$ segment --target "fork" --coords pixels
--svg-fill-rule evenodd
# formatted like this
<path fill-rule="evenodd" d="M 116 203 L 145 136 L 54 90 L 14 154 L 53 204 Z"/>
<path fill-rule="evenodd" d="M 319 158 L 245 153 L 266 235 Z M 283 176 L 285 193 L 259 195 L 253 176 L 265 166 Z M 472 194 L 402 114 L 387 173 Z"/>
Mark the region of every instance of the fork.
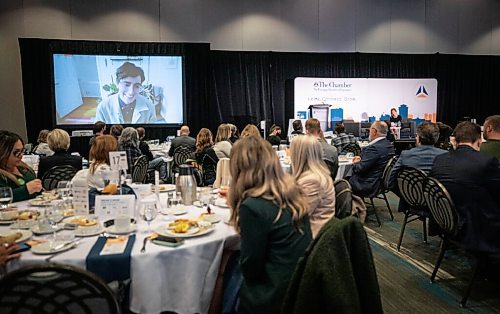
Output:
<path fill-rule="evenodd" d="M 49 262 L 51 260 L 55 257 L 67 251 L 65 250 L 58 252 L 53 254 L 45 259 L 45 262 Z M 77 239 L 65 245 L 71 245 L 69 246 L 73 247 L 79 244 L 80 240 L 81 239 Z"/>
<path fill-rule="evenodd" d="M 149 236 L 146 236 L 143 241 L 143 245 L 140 251 L 142 253 L 144 253 L 146 250 L 147 241 L 149 240 Z"/>

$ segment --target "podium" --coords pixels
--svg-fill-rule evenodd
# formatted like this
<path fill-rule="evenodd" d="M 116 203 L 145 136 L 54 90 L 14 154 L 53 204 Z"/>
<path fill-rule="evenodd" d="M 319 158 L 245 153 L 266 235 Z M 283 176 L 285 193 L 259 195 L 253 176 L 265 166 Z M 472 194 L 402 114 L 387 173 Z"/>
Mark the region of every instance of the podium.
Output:
<path fill-rule="evenodd" d="M 329 129 L 329 109 L 331 105 L 322 104 L 319 104 L 315 105 L 310 105 L 308 108 L 310 112 L 310 117 L 318 119 L 320 122 L 321 128 L 324 132 L 325 131 Z"/>

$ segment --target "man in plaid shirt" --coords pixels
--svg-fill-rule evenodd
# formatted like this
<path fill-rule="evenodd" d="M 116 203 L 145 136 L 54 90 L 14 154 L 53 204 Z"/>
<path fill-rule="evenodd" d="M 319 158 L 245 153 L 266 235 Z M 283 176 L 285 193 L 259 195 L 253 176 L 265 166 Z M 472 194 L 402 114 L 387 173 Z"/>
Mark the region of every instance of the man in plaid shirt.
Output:
<path fill-rule="evenodd" d="M 343 124 L 337 124 L 335 128 L 335 132 L 338 136 L 332 140 L 332 145 L 334 145 L 337 149 L 339 153 L 341 152 L 344 147 L 348 144 L 353 143 L 357 143 L 357 141 L 354 135 L 345 133 L 345 128 Z"/>

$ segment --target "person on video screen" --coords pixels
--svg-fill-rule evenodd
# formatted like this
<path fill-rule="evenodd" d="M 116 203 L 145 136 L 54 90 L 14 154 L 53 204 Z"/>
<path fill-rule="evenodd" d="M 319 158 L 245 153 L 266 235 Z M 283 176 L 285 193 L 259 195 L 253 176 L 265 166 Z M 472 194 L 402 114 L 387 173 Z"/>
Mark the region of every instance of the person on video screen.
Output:
<path fill-rule="evenodd" d="M 156 112 L 153 103 L 145 97 L 139 94 L 142 84 L 145 79 L 144 71 L 130 62 L 126 62 L 116 70 L 116 80 L 118 88 L 118 93 L 110 96 L 101 101 L 97 107 L 96 112 L 96 121 L 103 121 L 109 124 L 124 124 L 147 123 L 154 123 L 156 120 Z"/>

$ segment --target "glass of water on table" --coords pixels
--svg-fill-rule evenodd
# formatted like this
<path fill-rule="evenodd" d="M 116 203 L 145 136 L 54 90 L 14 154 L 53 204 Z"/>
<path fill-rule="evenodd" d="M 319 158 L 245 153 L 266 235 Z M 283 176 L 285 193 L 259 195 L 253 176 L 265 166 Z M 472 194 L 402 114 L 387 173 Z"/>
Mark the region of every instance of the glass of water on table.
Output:
<path fill-rule="evenodd" d="M 9 187 L 0 187 L 0 202 L 1 210 L 4 210 L 8 208 L 13 199 L 13 193 L 11 188 Z"/>

